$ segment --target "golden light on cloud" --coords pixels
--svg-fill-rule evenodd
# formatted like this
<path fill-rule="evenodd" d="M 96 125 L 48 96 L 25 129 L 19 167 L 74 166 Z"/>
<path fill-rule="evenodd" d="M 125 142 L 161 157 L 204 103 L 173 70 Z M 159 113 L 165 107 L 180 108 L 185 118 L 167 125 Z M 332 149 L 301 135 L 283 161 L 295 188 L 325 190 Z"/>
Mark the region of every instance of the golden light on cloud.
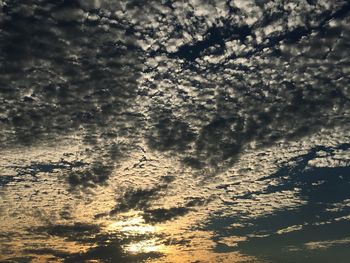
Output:
<path fill-rule="evenodd" d="M 143 219 L 141 211 L 131 211 L 131 212 L 119 214 L 115 221 L 108 224 L 106 231 L 127 237 L 133 239 L 122 247 L 125 253 L 131 255 L 154 253 L 159 255 L 159 257 L 150 259 L 146 261 L 159 263 L 168 262 L 192 262 L 199 259 L 202 262 L 217 262 L 218 259 L 224 262 L 241 262 L 251 259 L 237 252 L 221 253 L 214 252 L 215 243 L 212 239 L 214 234 L 209 231 L 199 231 L 189 230 L 196 220 L 191 214 L 178 219 L 172 220 L 168 222 L 159 224 L 149 224 Z M 187 245 L 180 244 L 183 242 L 187 243 Z M 237 239 L 233 241 L 241 241 Z"/>
<path fill-rule="evenodd" d="M 54 235 L 46 236 L 44 241 L 50 245 L 41 245 L 38 247 L 52 248 L 52 252 L 48 251 L 48 255 L 38 255 L 43 251 L 36 251 L 37 242 L 32 247 L 33 252 L 32 257 L 43 262 L 49 257 L 59 260 L 55 253 L 66 253 L 72 257 L 82 254 L 97 253 L 101 242 L 103 248 L 112 248 L 123 257 L 137 257 L 148 254 L 153 255 L 146 262 L 191 262 L 198 260 L 205 262 L 214 262 L 219 258 L 226 262 L 239 262 L 246 257 L 236 253 L 216 253 L 214 250 L 213 231 L 197 231 L 195 227 L 200 225 L 208 216 L 207 212 L 213 210 L 219 204 L 212 200 L 205 211 L 187 205 L 195 192 L 198 199 L 207 198 L 208 193 L 201 185 L 197 185 L 195 178 L 185 175 L 192 170 L 177 166 L 173 160 L 165 158 L 154 152 L 149 150 L 147 157 L 150 164 L 141 168 L 136 165 L 145 153 L 137 153 L 129 160 L 117 167 L 109 179 L 109 185 L 92 187 L 89 193 L 82 193 L 90 198 L 88 202 L 83 202 L 78 198 L 69 198 L 69 194 L 65 195 L 59 195 L 63 200 L 56 198 L 57 212 L 66 209 L 69 217 L 60 220 L 59 216 L 53 217 L 45 207 L 40 207 L 38 202 L 35 203 L 40 211 L 40 217 L 33 218 L 36 223 L 37 227 L 41 227 L 50 218 L 52 227 L 43 228 L 44 232 L 48 231 Z M 116 202 L 116 196 L 123 196 L 128 189 L 137 205 L 145 203 L 144 207 L 133 207 L 126 212 L 120 211 L 115 214 L 108 214 L 112 209 L 118 206 Z M 164 175 L 173 175 L 174 166 L 182 177 L 180 181 L 171 184 L 164 179 Z M 59 189 L 64 192 L 63 181 L 44 181 L 52 183 L 43 190 L 52 189 Z M 151 212 L 164 209 L 164 215 L 172 215 L 168 219 L 162 216 L 153 218 Z M 21 241 L 16 254 L 21 255 L 25 249 Z M 98 232 L 92 232 L 84 226 L 98 226 Z M 155 189 L 153 195 L 162 197 L 155 200 L 152 195 L 149 200 L 147 195 Z M 36 189 L 25 188 L 21 191 L 29 194 Z M 36 155 L 44 155 L 45 150 L 37 149 Z M 60 155 L 56 154 L 51 160 L 59 162 Z M 28 206 L 35 202 L 34 197 L 28 198 Z M 76 242 L 69 242 L 64 238 L 69 235 L 72 240 L 80 240 Z M 42 173 L 43 178 L 51 179 L 50 174 Z M 157 187 L 161 181 L 160 185 L 169 183 L 169 187 Z M 102 214 L 103 216 L 94 218 L 95 214 Z M 143 178 L 144 173 L 148 173 L 147 179 Z M 171 208 L 184 208 L 185 210 L 176 210 Z M 177 211 L 186 211 L 185 215 L 177 212 Z M 95 262 L 93 256 L 88 262 Z M 75 225 L 72 220 L 82 223 Z M 74 152 L 71 148 L 64 151 Z M 124 176 L 113 176 L 120 173 Z M 134 182 L 143 182 L 138 185 Z M 81 238 L 86 237 L 86 242 Z M 115 189 L 121 189 L 118 193 Z M 140 195 L 143 199 L 137 199 Z M 93 255 L 98 258 L 99 254 Z M 63 177 L 64 170 L 61 171 Z M 39 195 L 45 200 L 43 195 Z M 37 239 L 33 235 L 33 240 Z"/>
<path fill-rule="evenodd" d="M 141 216 L 136 213 L 130 213 L 126 215 L 128 216 L 123 217 L 117 221 L 110 223 L 107 227 L 107 231 L 110 232 L 119 232 L 128 236 L 134 236 L 147 234 L 156 233 L 159 229 L 158 227 L 145 223 L 145 221 Z"/>
<path fill-rule="evenodd" d="M 157 252 L 161 253 L 166 251 L 166 249 L 165 245 L 159 244 L 158 243 L 156 239 L 149 239 L 151 240 L 147 240 L 138 242 L 134 242 L 124 247 L 125 251 L 131 253 L 131 254 L 146 253 Z"/>

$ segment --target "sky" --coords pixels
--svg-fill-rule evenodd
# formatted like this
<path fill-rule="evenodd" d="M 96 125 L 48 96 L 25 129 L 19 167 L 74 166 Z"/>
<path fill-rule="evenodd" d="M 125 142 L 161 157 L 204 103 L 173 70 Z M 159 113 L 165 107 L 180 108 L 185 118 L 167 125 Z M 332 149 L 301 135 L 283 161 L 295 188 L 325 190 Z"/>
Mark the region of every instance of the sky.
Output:
<path fill-rule="evenodd" d="M 133 1 L 81 0 L 0 0 L 0 262 L 270 262 L 348 262 L 350 255 L 350 135 L 349 131 L 350 103 L 349 73 L 350 69 L 350 2 L 343 0 L 201 0 L 176 1 L 172 0 Z"/>

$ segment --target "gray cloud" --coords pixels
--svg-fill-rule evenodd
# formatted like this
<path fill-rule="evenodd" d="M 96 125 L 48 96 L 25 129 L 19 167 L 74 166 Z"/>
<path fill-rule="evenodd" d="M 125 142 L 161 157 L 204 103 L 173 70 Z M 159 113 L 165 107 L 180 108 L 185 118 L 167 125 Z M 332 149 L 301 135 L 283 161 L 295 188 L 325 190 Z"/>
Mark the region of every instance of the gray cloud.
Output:
<path fill-rule="evenodd" d="M 25 182 L 33 182 L 44 173 L 50 179 L 60 174 L 68 195 L 88 190 L 82 201 L 90 202 L 94 197 L 93 191 L 106 188 L 111 179 L 115 179 L 113 187 L 124 180 L 141 180 L 133 187 L 111 190 L 111 206 L 97 212 L 96 220 L 115 217 L 131 210 L 138 210 L 145 221 L 151 224 L 167 222 L 187 215 L 209 204 L 205 197 L 189 199 L 177 192 L 179 202 L 167 207 L 163 201 L 182 184 L 181 179 L 197 174 L 202 176 L 192 180 L 199 184 L 211 179 L 205 171 L 231 171 L 247 152 L 275 146 L 283 141 L 288 147 L 298 140 L 312 146 L 310 151 L 286 162 L 277 172 L 270 172 L 271 167 L 260 166 L 258 156 L 251 162 L 265 174 L 258 181 L 251 166 L 236 173 L 242 175 L 234 184 L 230 182 L 237 174 L 227 175 L 217 188 L 203 185 L 203 192 L 216 190 L 236 195 L 222 202 L 237 214 L 221 222 L 219 218 L 207 227 L 218 228 L 216 242 L 231 223 L 243 226 L 229 233 L 249 237 L 237 249 L 281 262 L 281 254 L 270 245 L 281 242 L 281 248 L 314 241 L 308 237 L 317 237 L 317 241 L 344 238 L 345 231 L 339 234 L 339 229 L 347 229 L 348 166 L 310 166 L 323 151 L 334 164 L 339 159 L 347 165 L 347 159 L 334 156 L 350 147 L 346 144 L 335 146 L 314 146 L 323 143 L 307 141 L 315 134 L 340 129 L 344 138 L 330 138 L 335 143 L 346 140 L 345 134 L 349 128 L 350 104 L 349 74 L 350 6 L 346 0 L 261 1 L 257 0 L 231 1 L 84 1 L 6 0 L 0 2 L 0 145 L 5 149 L 52 144 L 78 142 L 79 149 L 70 150 L 71 157 L 52 160 L 31 160 L 30 164 L 6 166 L 0 180 L 1 189 L 10 189 L 17 184 L 26 189 L 26 196 L 15 192 L 10 199 L 21 205 L 21 198 L 38 198 L 39 186 L 33 196 Z M 134 241 L 100 233 L 100 226 L 75 223 L 73 208 L 67 205 L 58 215 L 70 224 L 47 225 L 37 231 L 97 247 L 82 253 L 70 253 L 48 248 L 30 249 L 24 253 L 34 255 L 50 255 L 68 262 L 88 260 L 136 262 L 160 255 L 148 253 L 131 256 L 123 252 L 123 245 Z M 177 169 L 174 176 L 166 176 L 146 187 L 140 178 L 160 173 L 162 159 L 146 159 L 157 154 L 184 165 Z M 133 151 L 145 154 L 139 162 L 128 166 L 128 154 Z M 273 163 L 285 158 L 266 153 Z M 292 259 L 306 260 L 303 254 L 295 254 Z M 12 261 L 30 261 L 31 257 L 21 258 L 15 257 Z M 142 175 L 146 165 L 160 166 L 148 170 Z M 229 251 L 230 247 L 218 246 L 217 250 Z M 290 204 L 281 204 L 291 196 Z M 170 171 L 172 163 L 163 165 Z M 329 255 L 337 255 L 335 247 Z M 250 205 L 260 201 L 258 208 Z M 50 180 L 45 186 L 55 186 Z M 122 173 L 114 175 L 117 167 Z M 13 217 L 21 217 L 16 210 Z"/>
<path fill-rule="evenodd" d="M 2 123 L 3 143 L 7 144 L 14 140 L 31 143 L 42 137 L 51 138 L 78 131 L 84 133 L 86 144 L 101 144 L 100 150 L 110 153 L 112 160 L 124 153 L 117 146 L 108 150 L 119 136 L 136 141 L 145 136 L 151 148 L 163 151 L 171 151 L 181 156 L 183 163 L 199 168 L 205 165 L 217 166 L 224 162 L 232 163 L 249 145 L 266 146 L 281 140 L 294 140 L 317 131 L 322 127 L 346 126 L 348 118 L 349 93 L 346 87 L 346 46 L 349 5 L 343 1 L 336 1 L 328 4 L 323 1 L 290 3 L 283 5 L 281 1 L 270 3 L 249 1 L 248 4 L 216 2 L 199 5 L 194 1 L 188 4 L 150 2 L 141 6 L 133 2 L 114 4 L 107 1 L 40 3 L 8 2 L 4 6 L 4 18 L 2 32 L 2 92 L 4 96 Z M 218 12 L 208 13 L 207 9 L 217 8 Z M 191 20 L 182 20 L 186 14 L 191 16 Z M 175 45 L 174 51 L 168 49 Z"/>

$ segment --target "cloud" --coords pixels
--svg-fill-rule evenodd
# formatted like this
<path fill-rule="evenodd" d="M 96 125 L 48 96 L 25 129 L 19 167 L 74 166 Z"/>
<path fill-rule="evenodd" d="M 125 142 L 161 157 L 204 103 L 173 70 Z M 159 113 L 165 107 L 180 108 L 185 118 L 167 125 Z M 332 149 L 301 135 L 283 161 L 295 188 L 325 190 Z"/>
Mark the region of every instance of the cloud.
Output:
<path fill-rule="evenodd" d="M 74 237 L 79 236 L 86 236 L 98 233 L 100 232 L 100 227 L 97 225 L 95 225 L 84 223 L 75 222 L 74 224 L 70 225 L 50 225 L 42 227 L 40 227 L 34 231 L 43 232 L 45 232 L 50 235 L 59 236 L 69 237 L 70 236 Z"/>
<path fill-rule="evenodd" d="M 161 193 L 161 192 L 167 188 L 167 185 L 158 185 L 154 187 L 147 189 L 132 189 L 126 190 L 122 196 L 117 200 L 117 206 L 111 212 L 111 214 L 116 214 L 114 213 L 126 211 L 132 209 L 142 209 L 140 210 L 147 208 L 150 204 L 151 201 L 157 199 Z"/>
<path fill-rule="evenodd" d="M 302 261 L 307 256 L 316 262 L 320 260 L 316 252 L 309 252 L 313 248 L 319 248 L 330 249 L 321 253 L 325 261 L 329 261 L 333 252 L 337 250 L 339 259 L 344 258 L 347 253 L 345 247 L 346 242 L 329 242 L 329 240 L 342 240 L 347 238 L 348 233 L 343 231 L 349 224 L 349 211 L 348 201 L 350 196 L 348 190 L 349 180 L 346 176 L 349 172 L 349 166 L 320 167 L 312 166 L 314 159 L 329 158 L 340 156 L 339 152 L 348 151 L 349 143 L 345 143 L 329 147 L 323 146 L 317 146 L 302 155 L 298 155 L 283 162 L 278 170 L 269 176 L 262 177 L 254 181 L 261 186 L 255 191 L 252 184 L 247 194 L 239 195 L 234 192 L 232 199 L 235 208 L 242 207 L 238 212 L 230 212 L 221 220 L 213 217 L 213 224 L 208 224 L 208 230 L 221 224 L 217 231 L 218 236 L 232 236 L 249 237 L 245 240 L 237 243 L 237 247 L 241 252 L 275 261 L 288 257 Z M 287 205 L 291 201 L 288 194 L 290 192 L 297 196 L 298 203 Z M 251 215 L 247 204 L 254 208 Z M 305 247 L 299 245 L 304 244 L 310 244 Z M 255 212 L 261 209 L 266 209 L 260 212 Z M 319 242 L 313 240 L 324 240 Z"/>
<path fill-rule="evenodd" d="M 182 25 L 184 31 L 195 37 L 188 40 L 181 36 L 173 36 L 171 32 L 164 32 L 165 37 L 183 39 L 174 51 L 167 51 L 166 47 L 159 48 L 157 52 L 150 51 L 149 56 L 158 66 L 150 66 L 143 84 L 144 99 L 149 101 L 147 114 L 151 119 L 151 128 L 156 127 L 155 132 L 145 134 L 155 147 L 162 149 L 161 139 L 170 136 L 174 141 L 168 140 L 169 148 L 181 157 L 184 162 L 198 168 L 205 166 L 220 166 L 226 162 L 230 165 L 252 144 L 258 147 L 266 147 L 280 141 L 295 140 L 316 133 L 319 129 L 338 126 L 347 127 L 349 96 L 342 79 L 348 77 L 341 72 L 345 69 L 335 57 L 344 57 L 344 52 L 338 48 L 338 41 L 346 40 L 347 30 L 339 23 L 346 23 L 349 5 L 340 0 L 328 5 L 323 2 L 316 4 L 302 1 L 298 4 L 283 5 L 281 1 L 256 5 L 253 1 L 248 4 L 238 4 L 238 13 L 252 16 L 260 10 L 261 20 L 248 25 L 244 20 L 237 22 L 234 15 L 230 17 L 222 17 L 216 14 L 201 14 L 193 20 L 208 17 L 216 19 L 216 24 L 201 23 L 204 29 L 199 30 L 201 37 L 188 26 Z M 179 123 L 192 133 L 191 140 L 175 141 L 177 134 L 172 133 L 172 123 Z M 162 107 L 168 109 L 162 112 L 161 118 L 168 121 L 164 127 L 158 121 L 159 111 Z M 184 10 L 194 11 L 195 7 L 184 5 Z M 186 138 L 186 134 L 182 134 L 183 128 L 178 128 L 179 134 Z M 166 19 L 163 23 L 171 23 Z M 176 76 L 170 73 L 176 71 Z M 154 41 L 159 41 L 155 36 Z"/>
<path fill-rule="evenodd" d="M 112 127 L 111 124 L 116 121 L 115 116 L 124 108 L 126 103 L 134 98 L 137 86 L 136 82 L 140 73 L 139 66 L 139 56 L 137 47 L 129 42 L 125 42 L 124 31 L 125 25 L 116 18 L 104 17 L 104 21 L 98 20 L 95 26 L 86 24 L 89 17 L 76 1 L 51 4 L 47 1 L 39 4 L 33 3 L 6 1 L 3 25 L 0 37 L 2 50 L 0 57 L 4 62 L 1 68 L 3 74 L 1 79 L 3 99 L 1 119 L 6 128 L 2 130 L 3 138 L 2 143 L 10 144 L 15 141 L 25 144 L 33 144 L 41 138 L 53 138 L 78 131 L 83 126 L 91 132 L 99 134 L 104 132 L 106 126 Z M 122 28 L 113 27 L 109 28 L 112 23 Z"/>
<path fill-rule="evenodd" d="M 129 148 L 135 147 L 139 138 L 144 138 L 152 149 L 171 151 L 180 157 L 184 164 L 199 168 L 206 166 L 220 166 L 224 163 L 232 164 L 249 145 L 267 146 L 282 140 L 294 140 L 316 132 L 321 127 L 347 126 L 349 95 L 346 86 L 346 68 L 338 59 L 346 57 L 347 17 L 349 5 L 340 0 L 327 4 L 322 1 L 316 3 L 304 1 L 283 5 L 281 1 L 266 3 L 256 1 L 229 3 L 224 2 L 202 3 L 165 3 L 151 2 L 141 6 L 133 1 L 114 5 L 108 1 L 66 2 L 51 5 L 47 3 L 15 5 L 6 0 L 1 40 L 3 64 L 2 92 L 6 98 L 2 105 L 3 143 L 9 144 L 14 141 L 30 144 L 45 138 L 55 138 L 78 132 L 84 136 L 84 144 L 98 145 L 101 152 L 110 152 L 110 159 L 115 160 L 123 154 L 123 149 L 111 148 L 121 138 L 128 140 Z M 207 13 L 207 7 L 215 11 Z M 185 14 L 192 14 L 190 20 Z"/>
<path fill-rule="evenodd" d="M 182 151 L 188 148 L 188 144 L 192 142 L 195 138 L 195 134 L 191 130 L 190 126 L 186 123 L 180 121 L 168 114 L 164 113 L 156 117 L 160 119 L 158 121 L 151 129 L 149 137 L 149 147 L 162 151 L 171 150 Z"/>
<path fill-rule="evenodd" d="M 95 162 L 90 165 L 89 168 L 82 169 L 70 171 L 69 172 L 68 179 L 67 177 L 68 182 L 73 188 L 78 186 L 85 187 L 92 186 L 100 184 L 105 184 L 107 181 L 109 177 L 112 172 L 112 167 L 103 164 L 99 162 Z"/>
<path fill-rule="evenodd" d="M 247 253 L 271 256 L 276 261 L 283 261 L 273 245 L 294 246 L 295 241 L 305 243 L 317 240 L 343 239 L 338 229 L 348 229 L 348 211 L 348 145 L 339 143 L 347 140 L 349 124 L 349 54 L 348 44 L 350 37 L 349 3 L 343 0 L 329 1 L 249 1 L 67 1 L 0 1 L 0 143 L 5 153 L 1 163 L 4 175 L 0 180 L 7 198 L 0 210 L 6 215 L 5 229 L 20 222 L 35 225 L 45 220 L 35 215 L 46 212 L 49 219 L 57 217 L 65 222 L 41 228 L 41 233 L 87 245 L 86 250 L 78 252 L 43 247 L 25 252 L 40 255 L 46 254 L 71 262 L 90 260 L 132 262 L 159 255 L 148 254 L 131 256 L 123 253 L 123 246 L 133 241 L 101 233 L 100 226 L 80 224 L 82 218 L 90 220 L 97 213 L 96 222 L 117 218 L 125 212 L 136 212 L 149 224 L 168 223 L 172 220 L 199 215 L 199 220 L 212 214 L 215 218 L 205 227 L 214 228 L 217 235 L 234 234 L 248 237 L 238 248 Z M 78 143 L 78 148 L 56 153 L 57 146 Z M 53 147 L 46 151 L 37 150 L 48 144 Z M 218 251 L 231 248 L 217 246 Z M 305 261 L 299 253 L 295 258 Z M 237 224 L 231 232 L 223 233 Z M 160 177 L 170 171 L 171 176 Z"/>
<path fill-rule="evenodd" d="M 189 209 L 185 207 L 174 207 L 167 209 L 163 208 L 153 209 L 146 210 L 144 215 L 143 216 L 146 222 L 153 223 L 157 223 L 167 221 L 173 219 L 177 217 L 186 215 L 189 211 Z"/>
<path fill-rule="evenodd" d="M 159 223 L 175 219 L 179 217 L 184 216 L 195 209 L 196 206 L 201 206 L 205 205 L 208 201 L 201 199 L 203 198 L 190 198 L 190 201 L 186 202 L 183 206 L 179 206 L 167 208 L 163 208 L 149 209 L 144 210 L 143 217 L 146 222 L 151 223 Z"/>
<path fill-rule="evenodd" d="M 44 255 L 49 257 L 53 257 L 54 260 L 63 260 L 63 262 L 80 262 L 90 260 L 100 260 L 103 262 L 114 262 L 118 261 L 127 262 L 140 262 L 146 259 L 159 257 L 161 254 L 156 252 L 129 254 L 123 249 L 125 245 L 133 241 L 137 241 L 141 238 L 124 237 L 118 237 L 100 232 L 100 226 L 83 223 L 76 223 L 72 225 L 51 225 L 39 228 L 33 231 L 40 232 L 44 232 L 53 236 L 63 237 L 69 240 L 82 245 L 89 245 L 88 250 L 77 252 L 67 250 L 63 251 L 50 248 L 40 248 L 26 249 L 26 253 L 33 255 Z"/>

